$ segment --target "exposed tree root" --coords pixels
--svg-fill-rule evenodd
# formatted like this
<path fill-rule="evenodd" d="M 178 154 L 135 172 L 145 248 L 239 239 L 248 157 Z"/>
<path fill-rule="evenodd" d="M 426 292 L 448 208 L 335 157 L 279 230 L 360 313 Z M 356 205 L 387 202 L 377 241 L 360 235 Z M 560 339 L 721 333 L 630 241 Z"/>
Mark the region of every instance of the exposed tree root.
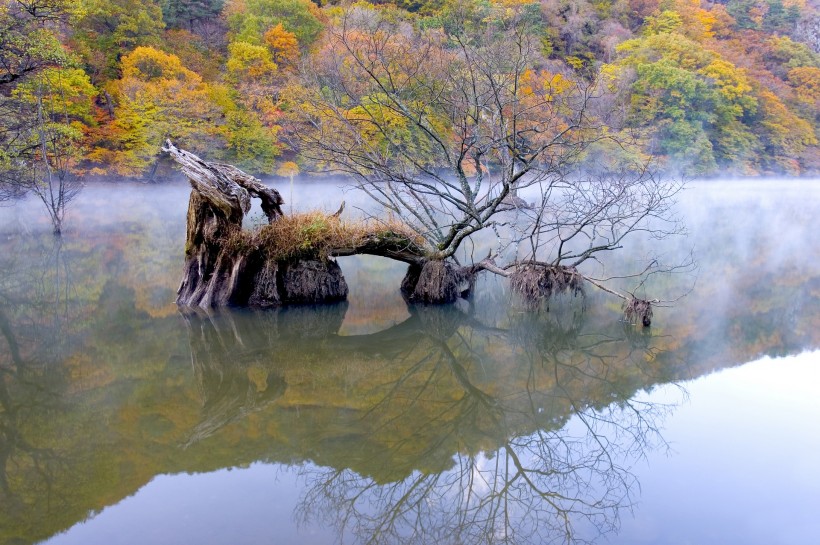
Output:
<path fill-rule="evenodd" d="M 402 283 L 402 292 L 409 302 L 430 304 L 451 303 L 468 293 L 472 284 L 472 276 L 469 271 L 445 260 L 428 260 L 422 266 L 411 265 Z"/>
<path fill-rule="evenodd" d="M 526 263 L 515 268 L 509 276 L 512 290 L 521 296 L 527 306 L 537 306 L 540 301 L 562 293 L 571 293 L 575 296 L 584 295 L 583 284 L 583 278 L 574 267 L 554 266 L 532 263 Z"/>
<path fill-rule="evenodd" d="M 639 299 L 631 296 L 624 301 L 623 308 L 625 320 L 630 323 L 641 323 L 644 327 L 648 327 L 651 325 L 651 321 L 653 314 L 652 306 L 650 301 Z"/>
<path fill-rule="evenodd" d="M 331 260 L 302 260 L 287 262 L 281 266 L 279 273 L 282 300 L 288 303 L 307 303 L 330 302 L 345 300 L 348 294 L 348 287 L 338 264 Z"/>

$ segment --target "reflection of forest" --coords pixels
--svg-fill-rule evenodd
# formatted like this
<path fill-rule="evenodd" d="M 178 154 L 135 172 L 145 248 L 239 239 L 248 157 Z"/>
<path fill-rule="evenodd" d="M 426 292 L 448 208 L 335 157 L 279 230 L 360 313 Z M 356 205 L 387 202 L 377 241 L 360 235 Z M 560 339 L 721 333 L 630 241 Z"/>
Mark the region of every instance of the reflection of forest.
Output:
<path fill-rule="evenodd" d="M 622 326 L 617 311 L 590 300 L 583 311 L 579 300 L 561 301 L 548 312 L 521 313 L 499 289 L 465 307 L 410 308 L 406 321 L 370 335 L 339 336 L 348 304 L 278 311 L 180 315 L 162 302 L 173 299 L 165 282 L 152 282 L 150 259 L 162 254 L 127 226 L 108 238 L 74 240 L 56 248 L 50 239 L 3 241 L 0 274 L 0 542 L 31 542 L 48 537 L 133 493 L 157 474 L 211 470 L 253 462 L 314 463 L 298 514 L 389 541 L 407 533 L 442 542 L 535 539 L 535 535 L 563 536 L 562 520 L 607 529 L 617 522 L 617 509 L 630 503 L 634 487 L 627 460 L 663 443 L 656 430 L 668 408 L 636 404 L 635 393 L 654 385 L 688 379 L 765 354 L 793 353 L 820 344 L 820 271 L 781 260 L 769 268 L 772 247 L 759 247 L 747 267 L 726 267 L 723 283 L 706 283 L 671 311 L 663 311 L 651 333 Z M 122 251 L 137 244 L 138 254 Z"/>

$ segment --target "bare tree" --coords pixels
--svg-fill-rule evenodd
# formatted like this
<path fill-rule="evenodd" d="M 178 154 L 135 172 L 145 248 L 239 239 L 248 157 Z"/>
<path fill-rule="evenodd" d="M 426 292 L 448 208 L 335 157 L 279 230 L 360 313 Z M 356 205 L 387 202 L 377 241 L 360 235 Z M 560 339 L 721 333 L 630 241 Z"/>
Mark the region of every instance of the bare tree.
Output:
<path fill-rule="evenodd" d="M 11 114 L 6 119 L 11 122 L 4 127 L 9 139 L 6 150 L 10 155 L 0 174 L 0 200 L 18 198 L 30 193 L 42 202 L 51 221 L 54 235 L 61 235 L 66 211 L 70 203 L 79 193 L 82 187 L 80 180 L 70 170 L 79 150 L 76 130 L 68 123 L 60 119 L 60 113 L 49 110 L 49 101 L 44 100 L 44 85 L 38 85 L 33 104 L 27 104 L 19 101 L 15 104 L 4 103 L 2 108 Z"/>
<path fill-rule="evenodd" d="M 58 236 L 62 234 L 63 222 L 68 205 L 79 193 L 82 187 L 80 180 L 70 172 L 70 166 L 77 153 L 77 145 L 69 124 L 55 123 L 50 119 L 60 115 L 53 112 L 45 112 L 42 87 L 41 85 L 36 101 L 36 132 L 37 150 L 31 162 L 31 177 L 23 181 L 23 185 L 43 203 L 51 220 L 54 235 Z"/>
<path fill-rule="evenodd" d="M 0 142 L 0 200 L 14 199 L 30 192 L 43 202 L 51 220 L 54 234 L 60 236 L 67 206 L 80 190 L 81 184 L 69 171 L 78 151 L 79 131 L 71 125 L 64 96 L 57 96 L 64 92 L 64 88 L 50 78 L 59 76 L 59 70 L 55 70 L 47 76 L 48 69 L 67 65 L 67 55 L 58 41 L 58 33 L 73 8 L 62 0 L 36 0 L 28 2 L 17 0 L 6 0 L 0 11 Z M 16 94 L 23 85 L 34 91 Z"/>
<path fill-rule="evenodd" d="M 421 28 L 394 15 L 359 7 L 349 8 L 327 31 L 323 47 L 284 98 L 293 106 L 290 134 L 301 153 L 321 167 L 347 175 L 387 211 L 411 223 L 428 241 L 424 255 L 410 267 L 404 286 L 411 300 L 440 302 L 454 299 L 466 290 L 465 279 L 482 269 L 513 278 L 524 295 L 541 297 L 581 286 L 582 280 L 604 285 L 578 267 L 622 246 L 626 237 L 645 228 L 658 235 L 676 231 L 677 225 L 657 225 L 668 219 L 669 208 L 680 185 L 659 179 L 646 162 L 632 159 L 626 142 L 617 140 L 604 122 L 605 111 L 598 106 L 606 91 L 597 78 L 580 77 L 551 67 L 539 52 L 538 19 L 526 6 L 512 10 L 474 5 L 452 8 L 438 28 Z M 487 229 L 495 231 L 500 242 L 485 259 L 460 269 L 465 241 Z M 593 156 L 607 160 L 593 165 Z M 609 289 L 626 300 L 632 297 Z"/>

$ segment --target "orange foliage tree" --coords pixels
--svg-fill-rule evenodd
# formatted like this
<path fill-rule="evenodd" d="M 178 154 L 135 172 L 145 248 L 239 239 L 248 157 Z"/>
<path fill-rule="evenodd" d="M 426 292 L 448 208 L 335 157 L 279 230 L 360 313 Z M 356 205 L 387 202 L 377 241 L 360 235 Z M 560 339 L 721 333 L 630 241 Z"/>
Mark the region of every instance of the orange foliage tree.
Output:
<path fill-rule="evenodd" d="M 295 34 L 286 30 L 280 22 L 267 31 L 264 36 L 265 42 L 271 50 L 273 62 L 280 66 L 294 66 L 300 55 L 298 40 Z"/>

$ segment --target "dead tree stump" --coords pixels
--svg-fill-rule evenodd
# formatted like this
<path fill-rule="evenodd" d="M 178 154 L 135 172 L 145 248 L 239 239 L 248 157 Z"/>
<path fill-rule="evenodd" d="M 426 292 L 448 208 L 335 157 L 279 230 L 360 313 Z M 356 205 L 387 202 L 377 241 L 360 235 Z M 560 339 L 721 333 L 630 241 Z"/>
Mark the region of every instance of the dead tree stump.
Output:
<path fill-rule="evenodd" d="M 283 215 L 281 208 L 282 198 L 276 190 L 266 187 L 257 179 L 230 165 L 204 161 L 192 153 L 179 149 L 168 141 L 163 149 L 180 165 L 192 188 L 188 210 L 184 273 L 177 294 L 177 305 L 193 307 L 244 306 L 265 307 L 296 303 L 317 303 L 343 300 L 347 297 L 348 288 L 338 264 L 328 259 L 276 259 L 266 254 L 265 247 L 245 244 L 242 234 L 242 219 L 250 211 L 251 197 L 259 198 L 269 223 L 273 223 Z"/>
<path fill-rule="evenodd" d="M 401 289 L 404 296 L 409 302 L 430 304 L 451 303 L 468 294 L 472 286 L 472 276 L 466 268 L 458 267 L 449 261 L 439 260 L 427 260 L 421 265 L 411 264 L 402 282 Z"/>

